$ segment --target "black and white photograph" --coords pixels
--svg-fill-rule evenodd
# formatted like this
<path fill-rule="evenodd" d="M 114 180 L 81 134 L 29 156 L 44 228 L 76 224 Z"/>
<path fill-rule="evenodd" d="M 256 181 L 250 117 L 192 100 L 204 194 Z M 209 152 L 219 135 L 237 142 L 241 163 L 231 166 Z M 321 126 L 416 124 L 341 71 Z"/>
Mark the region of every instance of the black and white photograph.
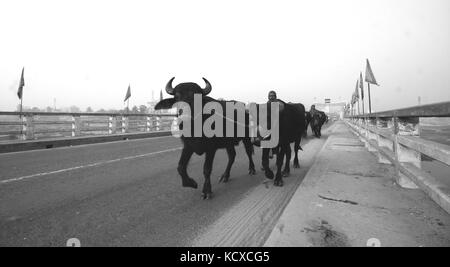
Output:
<path fill-rule="evenodd" d="M 1 0 L 0 10 L 0 247 L 133 247 L 176 248 L 169 258 L 174 263 L 273 263 L 279 260 L 284 248 L 326 247 L 450 247 L 450 0 L 175 0 L 153 1 L 129 0 Z"/>

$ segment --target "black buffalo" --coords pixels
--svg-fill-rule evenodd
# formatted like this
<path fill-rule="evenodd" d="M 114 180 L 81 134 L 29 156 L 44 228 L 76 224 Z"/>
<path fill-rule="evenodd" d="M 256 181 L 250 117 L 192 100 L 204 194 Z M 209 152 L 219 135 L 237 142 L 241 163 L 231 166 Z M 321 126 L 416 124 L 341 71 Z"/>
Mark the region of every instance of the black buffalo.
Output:
<path fill-rule="evenodd" d="M 321 129 L 323 125 L 327 120 L 327 116 L 324 112 L 320 111 L 316 111 L 312 116 L 310 124 L 311 125 L 311 129 L 314 134 L 317 138 L 320 138 L 321 136 Z"/>
<path fill-rule="evenodd" d="M 218 149 L 225 148 L 228 155 L 228 163 L 225 171 L 221 178 L 221 181 L 228 181 L 230 174 L 230 170 L 234 162 L 236 154 L 235 146 L 243 141 L 249 161 L 249 174 L 255 174 L 255 167 L 252 159 L 253 149 L 253 145 L 249 137 L 206 137 L 202 131 L 202 137 L 191 137 L 181 136 L 183 147 L 177 170 L 181 177 L 182 181 L 182 186 L 186 187 L 197 188 L 198 186 L 195 180 L 189 177 L 187 173 L 187 165 L 194 152 L 199 155 L 205 154 L 205 159 L 203 168 L 204 178 L 204 183 L 202 193 L 203 199 L 208 199 L 212 196 L 212 192 L 210 178 L 215 154 Z M 203 107 L 206 103 L 214 101 L 220 104 L 225 114 L 227 101 L 219 101 L 207 96 L 211 92 L 212 88 L 211 84 L 204 78 L 203 79 L 206 85 L 204 89 L 195 83 L 182 83 L 173 88 L 172 86 L 173 78 L 166 84 L 166 92 L 174 97 L 166 99 L 161 101 L 155 106 L 155 110 L 164 109 L 170 109 L 177 102 L 182 101 L 188 104 L 192 113 L 194 110 L 194 95 L 197 94 L 201 95 Z M 212 114 L 202 114 L 202 123 Z M 191 125 L 194 126 L 194 116 L 191 114 Z M 247 127 L 245 136 L 249 136 Z M 235 132 L 237 128 L 237 123 L 235 120 Z M 224 117 L 224 130 L 226 123 Z M 246 120 L 248 124 L 248 114 Z"/>
<path fill-rule="evenodd" d="M 308 136 L 307 135 L 307 130 L 312 118 L 311 115 L 312 114 L 308 111 L 306 111 L 305 114 L 305 128 L 306 130 L 304 132 L 304 137 Z"/>
<path fill-rule="evenodd" d="M 277 153 L 276 164 L 277 170 L 275 175 L 274 186 L 283 186 L 282 176 L 289 176 L 290 171 L 291 148 L 289 144 L 294 143 L 295 158 L 294 159 L 294 168 L 299 168 L 300 166 L 298 160 L 298 150 L 301 149 L 300 144 L 301 138 L 306 130 L 305 109 L 303 104 L 297 103 L 286 103 L 280 100 L 276 100 L 280 105 L 280 109 L 278 121 L 279 131 L 279 140 L 277 148 Z M 269 156 L 270 148 L 263 148 L 262 163 L 265 174 L 267 178 L 272 179 L 274 178 L 274 174 L 269 166 Z M 285 170 L 281 171 L 284 160 L 284 157 L 286 157 Z"/>

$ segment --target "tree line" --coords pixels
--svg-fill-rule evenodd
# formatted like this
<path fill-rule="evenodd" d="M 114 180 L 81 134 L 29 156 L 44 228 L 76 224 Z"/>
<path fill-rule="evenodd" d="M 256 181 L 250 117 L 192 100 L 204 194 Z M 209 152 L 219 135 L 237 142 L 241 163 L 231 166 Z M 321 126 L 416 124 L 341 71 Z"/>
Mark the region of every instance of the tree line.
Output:
<path fill-rule="evenodd" d="M 88 107 L 84 110 L 74 105 L 69 107 L 56 108 L 48 106 L 44 108 L 24 106 L 22 108 L 22 112 L 58 112 L 81 113 L 121 113 L 140 114 L 144 114 L 148 113 L 151 109 L 145 105 L 133 106 L 129 111 L 128 108 L 120 109 L 107 109 L 101 108 L 95 111 L 92 107 Z M 17 105 L 16 111 L 20 111 L 20 105 Z"/>

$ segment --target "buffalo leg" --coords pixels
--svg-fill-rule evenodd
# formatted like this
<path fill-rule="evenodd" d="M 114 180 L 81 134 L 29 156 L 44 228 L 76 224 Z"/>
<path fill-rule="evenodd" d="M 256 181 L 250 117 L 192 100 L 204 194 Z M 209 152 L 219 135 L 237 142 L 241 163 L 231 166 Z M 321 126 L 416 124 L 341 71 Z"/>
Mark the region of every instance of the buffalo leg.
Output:
<path fill-rule="evenodd" d="M 294 146 L 294 156 L 293 167 L 296 168 L 300 168 L 298 156 L 298 151 L 300 148 L 300 144 L 301 140 L 299 139 L 300 140 L 296 140 Z"/>
<path fill-rule="evenodd" d="M 253 160 L 254 148 L 252 143 L 250 139 L 248 138 L 244 138 L 243 141 L 247 156 L 248 156 L 249 164 L 249 174 L 252 175 L 256 174 L 255 165 Z"/>
<path fill-rule="evenodd" d="M 188 176 L 187 171 L 187 166 L 190 159 L 193 153 L 193 151 L 192 150 L 187 148 L 183 148 L 181 156 L 179 161 L 177 170 L 180 175 L 182 179 L 182 186 L 185 187 L 197 188 L 198 186 L 195 180 L 194 180 Z"/>
<path fill-rule="evenodd" d="M 216 150 L 211 150 L 206 152 L 205 160 L 203 169 L 205 181 L 204 180 L 203 191 L 202 189 L 203 194 L 202 195 L 203 199 L 210 199 L 212 195 L 211 183 L 210 178 L 212 171 L 213 162 L 215 155 Z"/>
<path fill-rule="evenodd" d="M 274 177 L 274 174 L 271 169 L 270 171 L 269 162 L 269 155 L 270 149 L 268 148 L 263 148 L 262 151 L 262 166 L 265 173 L 266 178 L 271 179 L 275 178 Z"/>
<path fill-rule="evenodd" d="M 291 148 L 289 143 L 286 147 L 285 152 L 286 161 L 285 162 L 285 167 L 282 173 L 283 177 L 288 177 L 290 174 L 290 166 L 291 152 L 292 154 Z"/>
<path fill-rule="evenodd" d="M 230 171 L 233 164 L 235 160 L 236 154 L 235 147 L 233 146 L 229 147 L 226 148 L 226 149 L 228 157 L 228 163 L 226 169 L 224 173 L 221 177 L 219 181 L 220 182 L 224 181 L 223 182 L 225 183 L 228 182 L 230 175 Z"/>
<path fill-rule="evenodd" d="M 274 185 L 277 186 L 283 186 L 282 173 L 282 171 L 281 171 L 283 163 L 284 157 L 286 150 L 286 145 L 281 145 L 279 150 L 277 154 L 276 165 L 277 169 L 276 176 L 274 181 Z"/>

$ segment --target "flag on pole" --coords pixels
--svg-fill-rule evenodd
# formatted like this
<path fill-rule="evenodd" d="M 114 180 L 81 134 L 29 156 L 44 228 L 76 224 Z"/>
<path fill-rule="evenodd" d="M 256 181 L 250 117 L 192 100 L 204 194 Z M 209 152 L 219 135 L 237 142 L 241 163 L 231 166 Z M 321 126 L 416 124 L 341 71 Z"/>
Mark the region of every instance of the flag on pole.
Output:
<path fill-rule="evenodd" d="M 163 99 L 163 94 L 161 89 L 160 94 L 160 101 L 164 100 Z"/>
<path fill-rule="evenodd" d="M 375 78 L 373 73 L 369 62 L 367 58 L 366 60 L 366 66 L 365 81 L 372 84 L 378 85 L 378 84 Z"/>
<path fill-rule="evenodd" d="M 23 90 L 24 85 L 25 87 L 24 78 L 24 67 L 23 67 L 20 81 L 17 94 L 20 100 L 21 98 L 22 100 Z"/>
<path fill-rule="evenodd" d="M 130 86 L 129 84 L 128 88 L 124 101 L 124 102 L 128 100 L 131 96 L 131 91 Z"/>
<path fill-rule="evenodd" d="M 362 72 L 360 72 L 360 77 L 359 86 L 361 90 L 361 99 L 364 99 L 364 90 L 363 86 L 364 82 L 363 84 Z"/>

